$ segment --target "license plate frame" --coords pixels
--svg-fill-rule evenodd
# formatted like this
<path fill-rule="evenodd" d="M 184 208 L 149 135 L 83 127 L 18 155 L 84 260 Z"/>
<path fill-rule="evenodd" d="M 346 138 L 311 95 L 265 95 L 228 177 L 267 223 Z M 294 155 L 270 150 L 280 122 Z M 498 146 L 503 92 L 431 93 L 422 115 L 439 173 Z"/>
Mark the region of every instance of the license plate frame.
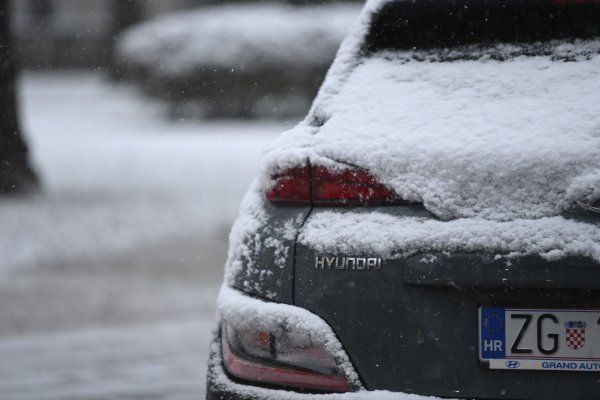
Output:
<path fill-rule="evenodd" d="M 481 306 L 478 310 L 478 338 L 479 360 L 490 369 L 513 370 L 542 370 L 592 372 L 600 373 L 600 309 L 553 309 L 490 307 Z"/>

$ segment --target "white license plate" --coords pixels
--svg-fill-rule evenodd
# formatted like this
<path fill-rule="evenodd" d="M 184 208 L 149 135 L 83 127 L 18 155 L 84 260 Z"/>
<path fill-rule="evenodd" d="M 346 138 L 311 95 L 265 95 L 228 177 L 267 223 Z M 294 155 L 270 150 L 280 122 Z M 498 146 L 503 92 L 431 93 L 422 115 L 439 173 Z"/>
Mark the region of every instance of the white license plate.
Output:
<path fill-rule="evenodd" d="M 480 307 L 479 312 L 479 359 L 488 363 L 490 369 L 550 370 L 600 372 L 600 310 L 531 309 L 490 307 Z"/>

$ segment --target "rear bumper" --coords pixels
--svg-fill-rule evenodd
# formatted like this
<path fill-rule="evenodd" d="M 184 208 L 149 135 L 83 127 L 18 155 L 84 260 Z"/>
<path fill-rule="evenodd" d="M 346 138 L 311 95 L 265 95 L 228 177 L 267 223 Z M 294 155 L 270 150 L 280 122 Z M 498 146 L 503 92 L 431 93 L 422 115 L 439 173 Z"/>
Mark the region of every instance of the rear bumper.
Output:
<path fill-rule="evenodd" d="M 223 367 L 221 354 L 221 342 L 219 334 L 217 330 L 215 330 L 210 346 L 210 354 L 208 363 L 206 400 L 315 400 L 315 398 L 322 400 L 434 400 L 439 398 L 434 397 L 377 390 L 373 391 L 364 390 L 352 393 L 336 394 L 322 394 L 316 395 L 276 389 L 265 388 L 241 383 L 233 380 L 225 371 Z M 509 398 L 502 398 L 505 400 Z"/>
<path fill-rule="evenodd" d="M 225 371 L 223 365 L 221 343 L 219 331 L 215 330 L 210 346 L 210 356 L 208 364 L 207 385 L 207 399 L 212 400 L 288 399 L 295 400 L 314 399 L 315 395 L 285 390 L 262 387 L 247 383 L 231 378 Z M 598 373 L 564 373 L 548 372 L 544 379 L 548 378 L 553 379 L 554 396 L 544 396 L 544 398 L 561 399 L 569 398 L 586 399 L 597 399 Z M 434 397 L 423 397 L 418 395 L 372 389 L 342 394 L 320 394 L 316 397 L 326 400 L 332 399 L 349 400 L 359 399 L 374 400 L 401 400 L 434 399 Z M 518 386 L 538 387 L 541 375 L 537 372 L 528 372 L 520 373 L 512 371 L 505 371 L 499 372 L 488 371 L 494 378 L 502 383 L 507 378 L 514 380 Z M 508 393 L 498 396 L 490 395 L 489 376 L 481 378 L 474 373 L 471 380 L 473 384 L 479 386 L 479 390 L 469 390 L 480 394 L 476 396 L 456 395 L 445 395 L 446 399 L 452 397 L 486 399 L 535 398 L 519 395 L 515 397 Z M 447 362 L 442 375 L 453 375 L 461 368 Z M 418 369 L 423 360 L 424 353 L 419 357 L 414 357 L 414 361 L 418 363 L 413 367 Z M 564 392 L 561 386 L 568 386 L 573 396 L 563 396 Z M 465 346 L 459 338 L 455 338 L 455 347 L 460 348 Z M 425 393 L 432 390 L 431 386 L 428 390 L 421 392 L 413 389 L 412 393 Z M 419 347 L 416 341 L 412 340 L 413 347 Z M 435 382 L 429 379 L 430 385 L 435 386 Z M 248 298 L 249 301 L 258 301 Z M 402 374 L 398 373 L 398 379 Z"/>
<path fill-rule="evenodd" d="M 366 389 L 447 397 L 493 399 L 501 398 L 546 400 L 573 399 L 597 400 L 600 387 L 600 373 L 594 372 L 507 370 L 492 370 L 478 360 L 478 307 L 550 309 L 600 309 L 600 267 L 596 261 L 580 258 L 567 258 L 551 262 L 536 257 L 522 257 L 508 261 L 482 253 L 419 254 L 403 259 L 384 259 L 378 269 L 321 267 L 322 254 L 306 246 L 298 245 L 297 252 L 295 304 L 323 318 L 334 330 L 349 356 Z M 362 261 L 373 254 L 346 255 Z M 324 254 L 330 258 L 340 256 Z"/>

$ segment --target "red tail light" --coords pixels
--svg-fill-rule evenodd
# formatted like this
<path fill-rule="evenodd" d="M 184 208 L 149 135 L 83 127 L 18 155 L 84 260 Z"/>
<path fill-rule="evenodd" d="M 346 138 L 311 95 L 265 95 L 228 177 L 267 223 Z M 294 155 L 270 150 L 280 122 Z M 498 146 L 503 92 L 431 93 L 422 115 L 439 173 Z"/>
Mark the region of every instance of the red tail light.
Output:
<path fill-rule="evenodd" d="M 393 191 L 377 182 L 369 173 L 364 170 L 356 168 L 339 171 L 331 171 L 323 167 L 312 167 L 312 196 L 313 204 L 318 205 L 345 205 L 349 206 L 366 205 L 388 205 L 404 203 Z"/>
<path fill-rule="evenodd" d="M 375 178 L 366 171 L 358 168 L 350 168 L 339 171 L 333 171 L 323 167 L 313 166 L 315 167 L 305 166 L 291 169 L 274 177 L 274 185 L 267 191 L 266 198 L 273 203 L 284 205 L 348 206 L 366 206 L 406 204 L 407 202 L 399 198 L 392 190 L 377 182 Z"/>
<path fill-rule="evenodd" d="M 271 188 L 267 191 L 266 196 L 268 200 L 274 203 L 290 205 L 310 205 L 311 201 L 310 170 L 309 166 L 291 168 L 284 173 L 272 177 L 275 182 Z"/>

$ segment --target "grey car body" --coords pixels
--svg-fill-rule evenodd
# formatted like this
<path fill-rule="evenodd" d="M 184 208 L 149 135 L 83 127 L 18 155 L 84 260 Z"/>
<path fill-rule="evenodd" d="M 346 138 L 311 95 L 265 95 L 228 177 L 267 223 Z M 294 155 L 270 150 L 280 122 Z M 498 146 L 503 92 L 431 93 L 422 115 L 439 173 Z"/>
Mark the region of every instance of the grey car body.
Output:
<path fill-rule="evenodd" d="M 510 263 L 501 255 L 507 251 L 492 244 L 482 250 L 469 251 L 459 246 L 453 250 L 439 250 L 426 246 L 404 253 L 402 257 L 387 257 L 374 251 L 358 252 L 349 246 L 346 252 L 341 244 L 334 252 L 309 240 L 300 240 L 311 223 L 334 213 L 341 219 L 347 213 L 354 218 L 375 213 L 397 219 L 418 219 L 425 222 L 450 220 L 428 208 L 425 200 L 385 205 L 274 204 L 264 197 L 260 199 L 265 218 L 244 234 L 245 253 L 232 250 L 229 263 L 236 263 L 224 283 L 252 298 L 300 307 L 322 318 L 336 334 L 363 386 L 349 398 L 359 398 L 383 391 L 455 398 L 500 399 L 597 399 L 600 387 L 600 371 L 585 373 L 568 371 L 492 370 L 480 358 L 477 326 L 479 307 L 525 307 L 533 309 L 600 309 L 600 262 L 590 253 L 571 252 L 555 259 L 532 252 L 510 257 Z M 450 64 L 457 60 L 482 57 L 478 52 L 490 44 L 517 42 L 524 45 L 511 55 L 491 53 L 485 57 L 508 58 L 547 55 L 547 42 L 558 39 L 566 41 L 595 40 L 600 34 L 600 4 L 541 1 L 432 1 L 425 0 L 416 2 L 396 1 L 379 2 L 356 35 L 360 36 L 360 58 L 345 64 L 338 60 L 338 70 L 349 64 L 359 64 L 382 51 L 399 52 L 415 48 L 435 57 L 437 62 Z M 227 374 L 222 364 L 220 341 L 217 333 L 209 366 L 208 395 L 209 399 L 274 398 L 297 398 L 302 389 L 247 381 Z M 600 227 L 597 199 L 587 198 L 557 211 L 558 216 L 596 230 Z M 331 115 L 324 119 L 319 103 L 334 95 L 344 79 L 331 79 L 324 87 L 305 123 L 318 131 L 332 119 Z M 245 385 L 269 387 L 267 396 L 239 389 Z M 578 62 L 566 56 L 550 56 L 555 63 Z M 340 232 L 332 232 L 331 237 L 341 237 Z M 269 247 L 267 240 L 279 244 Z"/>

